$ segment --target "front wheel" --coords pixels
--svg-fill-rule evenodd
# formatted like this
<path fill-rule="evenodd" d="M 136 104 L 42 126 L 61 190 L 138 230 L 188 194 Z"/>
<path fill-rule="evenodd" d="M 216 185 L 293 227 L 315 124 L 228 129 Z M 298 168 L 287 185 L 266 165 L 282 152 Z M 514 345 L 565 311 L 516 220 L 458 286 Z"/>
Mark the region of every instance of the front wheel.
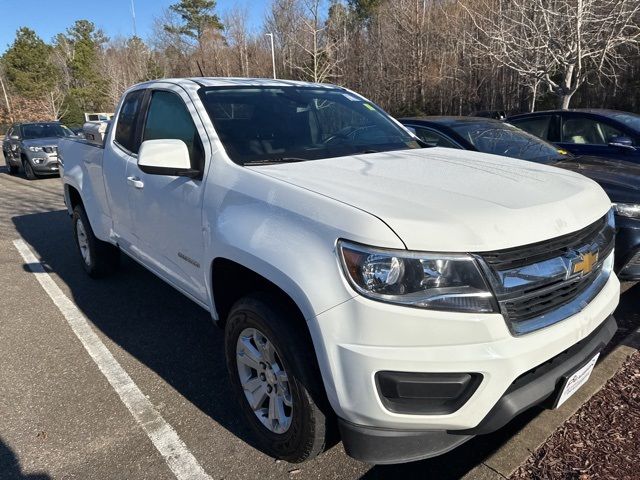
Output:
<path fill-rule="evenodd" d="M 118 248 L 106 242 L 99 240 L 94 234 L 85 211 L 81 205 L 77 205 L 74 209 L 72 218 L 76 243 L 77 248 L 81 256 L 83 268 L 92 277 L 97 278 L 105 276 L 115 271 L 119 265 L 119 252 Z"/>
<path fill-rule="evenodd" d="M 23 168 L 25 172 L 26 178 L 30 180 L 34 180 L 39 177 L 38 176 L 35 172 L 31 164 L 28 160 L 24 159 L 23 162 Z"/>
<path fill-rule="evenodd" d="M 305 329 L 307 325 L 295 321 L 295 314 L 275 297 L 257 294 L 243 298 L 234 305 L 227 320 L 225 334 L 225 346 L 227 365 L 233 390 L 238 397 L 241 408 L 256 436 L 262 450 L 274 457 L 297 463 L 313 458 L 324 450 L 328 434 L 332 428 L 333 416 L 327 404 L 312 345 L 301 329 Z"/>

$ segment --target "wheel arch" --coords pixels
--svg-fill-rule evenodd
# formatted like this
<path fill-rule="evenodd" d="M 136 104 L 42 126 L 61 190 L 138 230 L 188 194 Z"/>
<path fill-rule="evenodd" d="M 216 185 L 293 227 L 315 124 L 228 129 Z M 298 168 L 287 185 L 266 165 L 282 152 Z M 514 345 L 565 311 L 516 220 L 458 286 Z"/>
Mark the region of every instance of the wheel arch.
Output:
<path fill-rule="evenodd" d="M 74 210 L 77 205 L 81 205 L 84 206 L 80 192 L 74 187 L 70 185 L 65 183 L 64 188 L 64 192 L 65 202 L 69 215 L 72 215 Z"/>
<path fill-rule="evenodd" d="M 254 292 L 264 292 L 278 297 L 295 311 L 297 317 L 304 322 L 306 328 L 306 321 L 312 313 L 312 308 L 308 300 L 300 288 L 290 279 L 281 272 L 267 271 L 273 269 L 261 269 L 251 268 L 243 264 L 225 257 L 217 257 L 211 263 L 210 279 L 211 283 L 211 296 L 217 324 L 222 327 L 234 303 L 244 296 Z"/>

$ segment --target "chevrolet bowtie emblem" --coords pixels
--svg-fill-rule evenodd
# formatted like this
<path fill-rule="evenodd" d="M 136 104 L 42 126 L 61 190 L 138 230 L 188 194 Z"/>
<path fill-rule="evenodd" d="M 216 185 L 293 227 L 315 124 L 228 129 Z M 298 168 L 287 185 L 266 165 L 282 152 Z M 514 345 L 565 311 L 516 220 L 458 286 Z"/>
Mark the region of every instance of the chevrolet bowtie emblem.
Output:
<path fill-rule="evenodd" d="M 599 256 L 599 252 L 590 252 L 582 254 L 573 261 L 572 266 L 572 270 L 571 274 L 574 275 L 579 274 L 583 276 L 588 274 L 592 271 L 598 260 Z"/>

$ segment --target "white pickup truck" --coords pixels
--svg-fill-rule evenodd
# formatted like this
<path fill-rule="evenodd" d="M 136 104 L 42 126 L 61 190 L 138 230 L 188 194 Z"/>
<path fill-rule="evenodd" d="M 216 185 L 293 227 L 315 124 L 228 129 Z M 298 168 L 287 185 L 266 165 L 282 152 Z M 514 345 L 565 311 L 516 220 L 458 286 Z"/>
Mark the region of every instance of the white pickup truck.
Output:
<path fill-rule="evenodd" d="M 275 80 L 193 78 L 160 80 L 137 85 L 126 91 L 103 141 L 63 140 L 60 148 L 65 198 L 84 268 L 95 278 L 115 270 L 122 251 L 204 308 L 225 331 L 226 359 L 231 383 L 242 410 L 266 453 L 295 463 L 311 458 L 327 447 L 337 424 L 348 455 L 372 463 L 406 462 L 444 453 L 476 435 L 495 431 L 532 405 L 558 406 L 586 381 L 598 354 L 617 329 L 612 313 L 619 301 L 619 282 L 612 272 L 614 231 L 610 200 L 596 183 L 575 173 L 532 163 L 458 150 L 427 147 L 374 104 L 350 90 L 334 86 Z"/>

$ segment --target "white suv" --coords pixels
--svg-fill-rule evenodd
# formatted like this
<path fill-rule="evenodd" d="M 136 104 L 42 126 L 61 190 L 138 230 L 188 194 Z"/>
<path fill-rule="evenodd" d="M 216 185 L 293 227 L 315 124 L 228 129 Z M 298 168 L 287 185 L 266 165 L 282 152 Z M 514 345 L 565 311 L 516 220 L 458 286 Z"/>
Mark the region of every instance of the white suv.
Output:
<path fill-rule="evenodd" d="M 596 183 L 578 174 L 532 163 L 458 150 L 428 148 L 369 100 L 341 87 L 288 81 L 196 78 L 162 80 L 136 85 L 124 94 L 102 148 L 83 140 L 63 140 L 60 150 L 65 194 L 84 268 L 94 277 L 113 271 L 121 251 L 135 259 L 207 310 L 225 331 L 227 363 L 232 384 L 246 417 L 266 452 L 289 461 L 303 461 L 323 451 L 334 426 L 338 424 L 347 453 L 359 459 L 375 463 L 403 462 L 440 454 L 479 434 L 494 431 L 532 404 L 561 404 L 587 377 L 600 350 L 617 329 L 612 314 L 619 299 L 619 282 L 612 272 L 614 230 L 609 199 Z"/>

